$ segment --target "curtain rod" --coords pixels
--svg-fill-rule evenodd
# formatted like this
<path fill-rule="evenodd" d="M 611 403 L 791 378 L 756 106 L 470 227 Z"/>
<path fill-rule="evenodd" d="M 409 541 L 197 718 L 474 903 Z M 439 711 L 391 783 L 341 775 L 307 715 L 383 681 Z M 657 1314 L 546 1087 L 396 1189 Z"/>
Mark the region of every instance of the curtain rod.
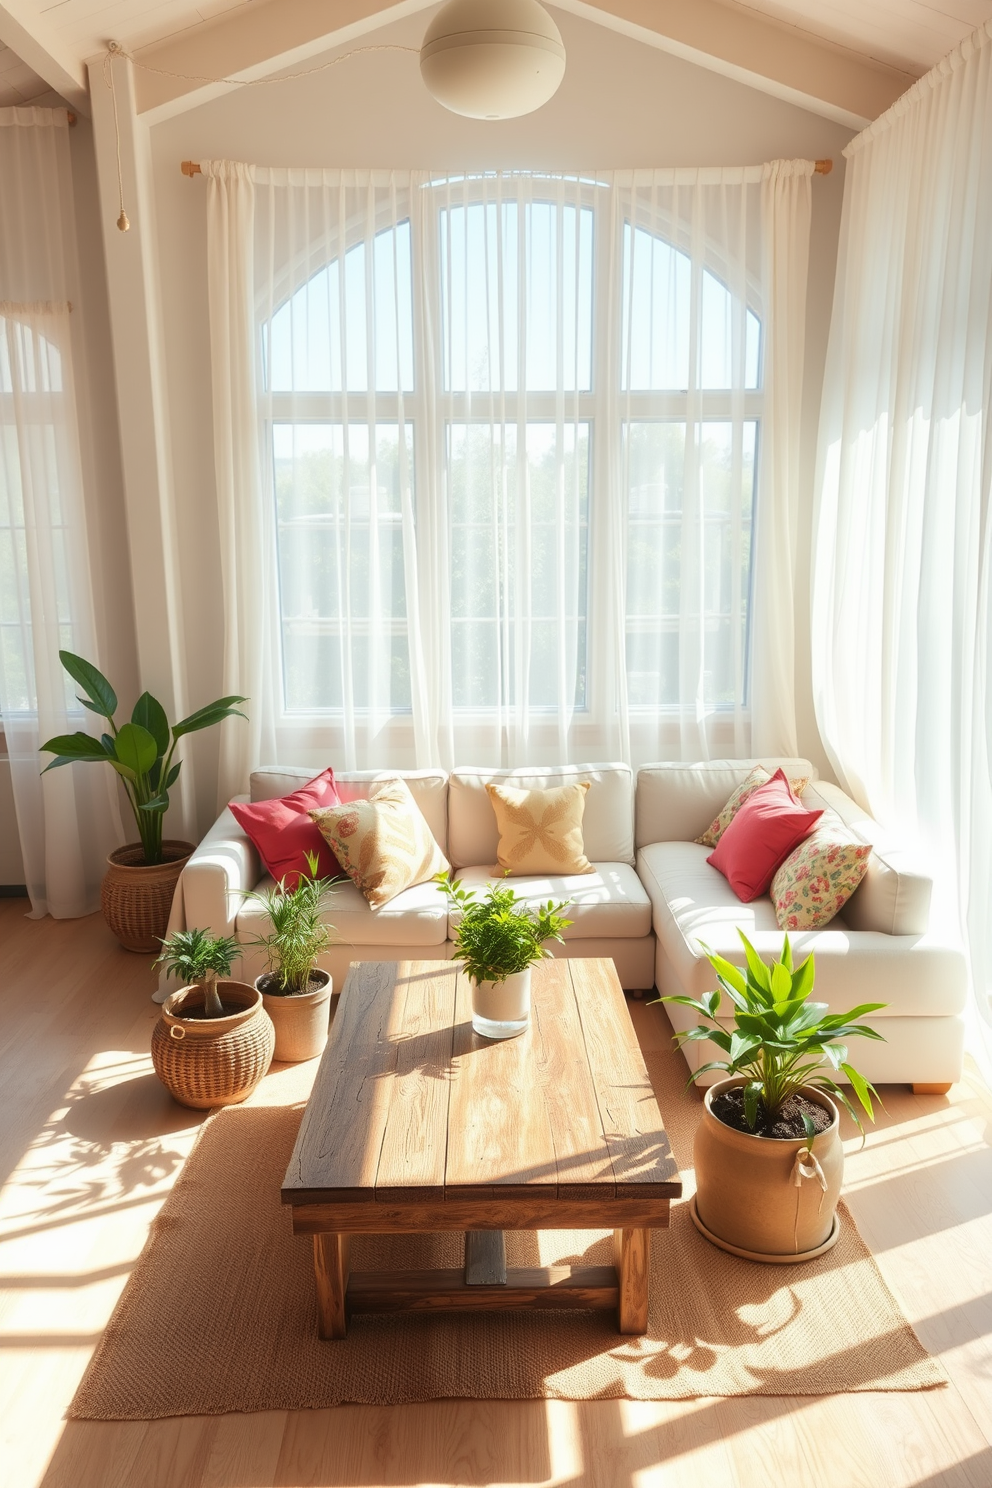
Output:
<path fill-rule="evenodd" d="M 185 176 L 191 178 L 197 174 L 202 174 L 201 164 L 190 160 L 181 161 L 181 173 Z M 815 160 L 814 173 L 826 176 L 833 170 L 833 160 L 828 158 Z"/>

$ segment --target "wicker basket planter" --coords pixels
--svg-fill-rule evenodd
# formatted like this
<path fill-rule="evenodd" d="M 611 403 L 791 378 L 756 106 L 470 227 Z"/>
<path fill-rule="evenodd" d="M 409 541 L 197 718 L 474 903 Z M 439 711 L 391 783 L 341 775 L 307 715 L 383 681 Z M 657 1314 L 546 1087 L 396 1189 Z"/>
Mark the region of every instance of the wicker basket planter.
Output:
<path fill-rule="evenodd" d="M 242 1103 L 267 1072 L 272 1059 L 275 1042 L 274 1026 L 264 1009 L 260 993 L 244 982 L 220 979 L 216 986 L 224 1004 L 237 1004 L 240 1010 L 224 1017 L 212 1019 L 183 1019 L 183 1008 L 203 1006 L 203 991 L 197 987 L 183 988 L 170 996 L 152 1034 L 151 1051 L 155 1071 L 174 1098 L 181 1104 L 197 1110 Z"/>
<path fill-rule="evenodd" d="M 163 844 L 163 862 L 155 865 L 145 865 L 143 846 L 139 843 L 128 844 L 110 854 L 101 892 L 101 907 L 106 922 L 125 950 L 143 953 L 158 952 L 166 932 L 176 885 L 184 867 L 194 849 L 194 844 L 181 840 L 165 840 Z"/>

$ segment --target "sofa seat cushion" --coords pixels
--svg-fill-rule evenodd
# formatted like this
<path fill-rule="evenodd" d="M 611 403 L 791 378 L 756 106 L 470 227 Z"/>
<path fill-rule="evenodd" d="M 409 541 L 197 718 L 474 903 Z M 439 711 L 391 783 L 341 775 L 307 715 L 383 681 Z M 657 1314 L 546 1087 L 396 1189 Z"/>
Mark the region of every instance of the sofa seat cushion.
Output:
<path fill-rule="evenodd" d="M 335 929 L 334 941 L 351 945 L 415 946 L 436 947 L 443 945 L 447 937 L 447 904 L 438 887 L 430 882 L 404 889 L 379 910 L 373 910 L 359 888 L 349 880 L 336 881 L 327 896 L 324 917 Z M 237 916 L 236 932 L 240 941 L 269 932 L 270 923 L 263 906 L 254 900 L 248 899 Z M 270 877 L 264 877 L 256 888 L 261 893 L 275 885 Z"/>
<path fill-rule="evenodd" d="M 716 987 L 716 978 L 702 945 L 740 966 L 746 960 L 738 932 L 742 929 L 765 961 L 779 957 L 783 940 L 771 899 L 767 895 L 743 904 L 721 874 L 707 863 L 709 849 L 691 842 L 664 842 L 647 846 L 638 853 L 638 872 L 652 903 L 654 930 L 682 990 L 695 997 Z M 962 1012 L 967 995 L 967 974 L 962 952 L 928 937 L 854 931 L 839 916 L 822 929 L 789 933 L 796 962 L 816 952 L 815 998 L 839 1013 L 862 1001 L 885 1002 L 885 1010 L 873 1016 L 947 1016 Z"/>
<path fill-rule="evenodd" d="M 565 941 L 595 938 L 627 939 L 648 936 L 651 929 L 651 903 L 634 869 L 625 863 L 592 863 L 592 872 L 572 875 L 531 875 L 505 879 L 493 876 L 490 865 L 464 868 L 458 871 L 457 878 L 468 889 L 483 889 L 493 882 L 506 883 L 529 907 L 565 900 L 572 901 L 562 913 L 573 922 L 564 933 Z M 452 933 L 458 922 L 458 915 L 451 915 Z"/>

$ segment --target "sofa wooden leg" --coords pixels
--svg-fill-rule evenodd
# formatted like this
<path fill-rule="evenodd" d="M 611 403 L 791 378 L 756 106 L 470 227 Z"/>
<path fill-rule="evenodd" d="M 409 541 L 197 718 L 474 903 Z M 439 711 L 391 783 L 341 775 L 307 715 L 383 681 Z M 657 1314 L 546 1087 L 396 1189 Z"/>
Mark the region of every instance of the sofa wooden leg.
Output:
<path fill-rule="evenodd" d="M 915 1095 L 943 1095 L 949 1092 L 952 1087 L 952 1083 L 919 1083 L 913 1082 L 912 1089 Z"/>

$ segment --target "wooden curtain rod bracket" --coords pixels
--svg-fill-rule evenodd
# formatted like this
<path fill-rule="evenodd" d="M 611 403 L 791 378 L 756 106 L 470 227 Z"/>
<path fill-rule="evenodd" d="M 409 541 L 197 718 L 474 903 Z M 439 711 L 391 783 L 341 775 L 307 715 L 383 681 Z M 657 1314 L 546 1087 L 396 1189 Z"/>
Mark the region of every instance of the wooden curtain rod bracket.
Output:
<path fill-rule="evenodd" d="M 195 175 L 202 173 L 200 163 L 187 160 L 181 162 L 181 171 L 184 176 L 191 178 Z M 815 173 L 826 176 L 833 170 L 833 160 L 828 158 L 816 160 L 814 168 Z M 74 116 L 70 114 L 70 123 L 76 122 Z"/>
<path fill-rule="evenodd" d="M 76 125 L 77 119 L 77 115 L 72 110 L 67 110 L 67 121 L 69 126 L 72 127 Z"/>

